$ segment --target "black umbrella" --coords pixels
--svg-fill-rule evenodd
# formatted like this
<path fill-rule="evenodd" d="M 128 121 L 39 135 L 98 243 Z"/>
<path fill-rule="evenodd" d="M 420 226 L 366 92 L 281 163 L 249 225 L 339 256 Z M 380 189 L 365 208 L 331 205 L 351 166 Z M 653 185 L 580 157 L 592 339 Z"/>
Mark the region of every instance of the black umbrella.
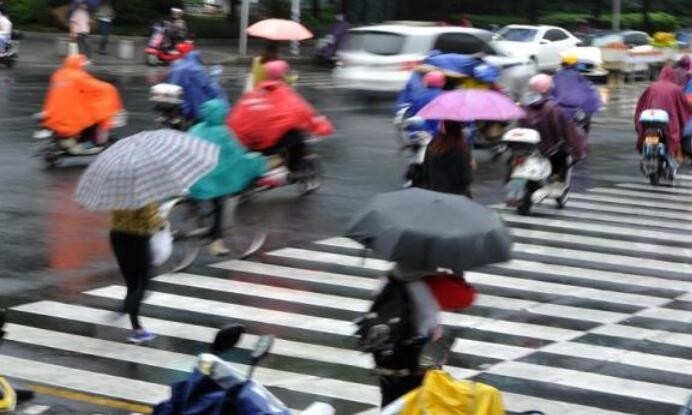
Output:
<path fill-rule="evenodd" d="M 511 260 L 511 239 L 500 217 L 493 211 L 463 196 L 429 191 L 420 189 L 408 189 L 378 195 L 352 220 L 346 235 L 372 249 L 377 256 L 395 262 L 412 269 L 429 269 L 446 268 L 458 272 L 490 264 Z"/>

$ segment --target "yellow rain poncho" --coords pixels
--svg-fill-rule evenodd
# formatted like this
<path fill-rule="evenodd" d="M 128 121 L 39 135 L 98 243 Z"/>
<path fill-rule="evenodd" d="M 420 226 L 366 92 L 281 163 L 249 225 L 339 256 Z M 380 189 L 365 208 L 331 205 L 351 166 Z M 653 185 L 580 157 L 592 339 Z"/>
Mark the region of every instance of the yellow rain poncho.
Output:
<path fill-rule="evenodd" d="M 433 414 L 456 415 L 506 415 L 500 392 L 494 387 L 480 383 L 455 379 L 446 372 L 441 370 L 430 370 L 426 375 L 422 386 L 406 395 L 383 411 L 383 415 L 422 415 Z"/>

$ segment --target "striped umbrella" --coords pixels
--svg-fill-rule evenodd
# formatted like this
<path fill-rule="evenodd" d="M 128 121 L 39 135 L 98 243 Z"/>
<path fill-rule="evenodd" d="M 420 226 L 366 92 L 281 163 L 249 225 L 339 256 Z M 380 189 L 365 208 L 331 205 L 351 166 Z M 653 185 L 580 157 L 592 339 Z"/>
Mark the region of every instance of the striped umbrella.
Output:
<path fill-rule="evenodd" d="M 145 131 L 119 141 L 100 155 L 81 176 L 75 195 L 76 200 L 84 206 L 92 210 L 137 209 L 150 203 L 159 201 L 185 193 L 191 185 L 215 168 L 218 161 L 219 150 L 217 146 L 185 133 L 168 129 Z"/>

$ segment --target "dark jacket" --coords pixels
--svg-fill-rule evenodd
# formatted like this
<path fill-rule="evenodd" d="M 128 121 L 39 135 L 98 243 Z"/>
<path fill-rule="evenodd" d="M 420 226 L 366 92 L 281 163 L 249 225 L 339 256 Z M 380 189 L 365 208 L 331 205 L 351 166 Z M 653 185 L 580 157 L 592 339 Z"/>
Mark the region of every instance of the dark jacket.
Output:
<path fill-rule="evenodd" d="M 545 155 L 561 148 L 556 148 L 558 143 L 563 142 L 562 150 L 571 154 L 576 161 L 582 159 L 588 154 L 588 148 L 585 137 L 575 124 L 569 121 L 564 111 L 552 100 L 544 99 L 540 101 L 523 107 L 527 116 L 519 121 L 519 127 L 526 128 L 530 128 L 538 131 L 541 137 L 539 148 L 544 155 Z"/>
<path fill-rule="evenodd" d="M 448 193 L 463 195 L 471 198 L 470 186 L 473 180 L 473 173 L 471 163 L 471 154 L 469 150 L 464 150 L 460 148 L 455 148 L 440 154 L 434 154 L 429 148 L 426 153 L 422 168 L 423 172 L 423 187 L 429 190 Z"/>

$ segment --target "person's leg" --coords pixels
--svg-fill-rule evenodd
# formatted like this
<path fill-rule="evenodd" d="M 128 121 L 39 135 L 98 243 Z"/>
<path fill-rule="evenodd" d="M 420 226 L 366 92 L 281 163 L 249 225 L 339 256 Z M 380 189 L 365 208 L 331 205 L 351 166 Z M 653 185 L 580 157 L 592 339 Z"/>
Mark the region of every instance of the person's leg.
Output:
<path fill-rule="evenodd" d="M 110 235 L 111 246 L 126 286 L 128 288 L 120 310 L 124 313 L 129 313 L 133 296 L 136 292 L 138 287 L 137 277 L 134 271 L 131 260 L 131 245 L 129 241 L 128 235 L 120 232 L 112 231 Z"/>
<path fill-rule="evenodd" d="M 91 53 L 91 46 L 90 46 L 88 34 L 84 33 L 80 34 L 78 34 L 78 46 L 80 54 L 86 55 L 85 56 L 89 59 L 91 59 L 92 54 Z"/>
<path fill-rule="evenodd" d="M 300 172 L 306 153 L 306 147 L 304 135 L 302 132 L 293 130 L 288 132 L 280 141 L 280 145 L 285 148 L 287 153 L 286 158 L 287 156 L 286 164 L 288 169 L 293 173 Z"/>
<path fill-rule="evenodd" d="M 568 165 L 567 166 L 569 156 L 567 153 L 560 151 L 550 157 L 551 166 L 553 171 L 552 175 L 562 182 L 565 182 Z"/>
<path fill-rule="evenodd" d="M 99 26 L 101 35 L 101 39 L 99 47 L 99 53 L 103 54 L 107 54 L 107 47 L 110 34 L 111 30 L 111 22 L 100 21 Z"/>
<path fill-rule="evenodd" d="M 381 403 L 381 407 L 383 408 L 405 395 L 409 392 L 421 386 L 425 377 L 416 375 L 414 376 L 397 377 L 393 376 L 380 376 L 379 380 L 382 398 Z"/>
<path fill-rule="evenodd" d="M 214 219 L 210 234 L 212 241 L 209 247 L 210 254 L 214 256 L 219 256 L 228 255 L 230 252 L 223 242 L 224 230 L 225 198 L 216 198 L 211 200 L 213 207 L 213 213 Z"/>
<path fill-rule="evenodd" d="M 131 247 L 129 260 L 132 267 L 132 277 L 136 286 L 130 298 L 129 310 L 130 319 L 134 330 L 142 330 L 142 326 L 139 320 L 139 313 L 144 295 L 150 279 L 151 262 L 150 243 L 150 236 L 143 236 L 134 235 L 129 236 Z"/>

